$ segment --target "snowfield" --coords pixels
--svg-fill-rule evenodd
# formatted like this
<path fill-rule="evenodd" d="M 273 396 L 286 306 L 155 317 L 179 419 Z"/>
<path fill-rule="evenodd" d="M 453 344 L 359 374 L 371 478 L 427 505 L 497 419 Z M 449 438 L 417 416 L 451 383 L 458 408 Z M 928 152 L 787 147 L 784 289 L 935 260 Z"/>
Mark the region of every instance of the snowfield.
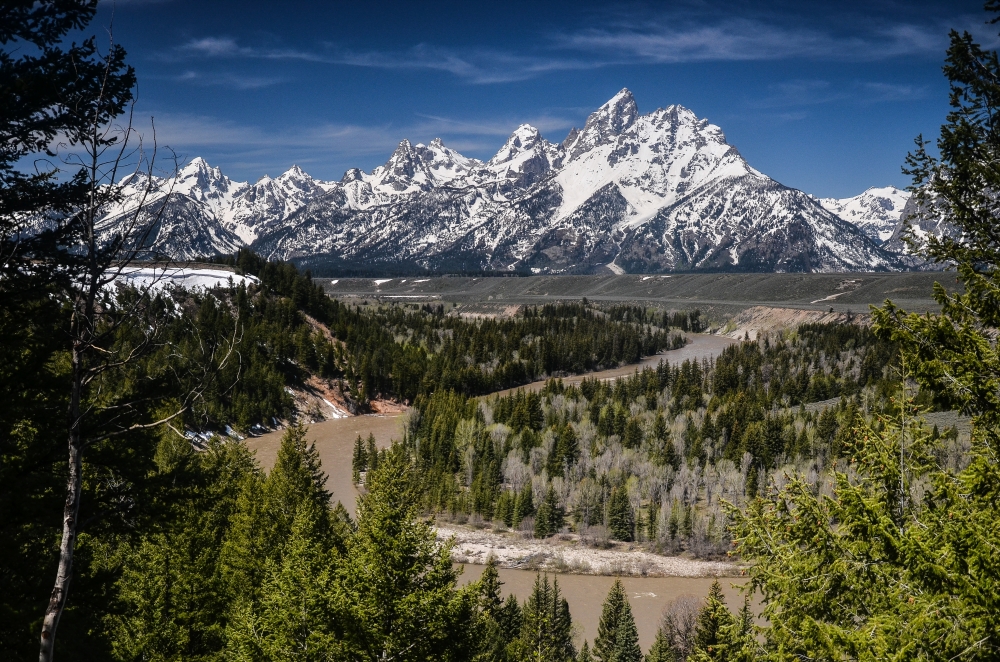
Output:
<path fill-rule="evenodd" d="M 138 267 L 125 269 L 116 282 L 133 286 L 140 290 L 147 289 L 152 292 L 158 292 L 176 287 L 204 290 L 241 284 L 250 285 L 260 283 L 256 277 L 240 275 L 223 269 L 170 267 Z"/>

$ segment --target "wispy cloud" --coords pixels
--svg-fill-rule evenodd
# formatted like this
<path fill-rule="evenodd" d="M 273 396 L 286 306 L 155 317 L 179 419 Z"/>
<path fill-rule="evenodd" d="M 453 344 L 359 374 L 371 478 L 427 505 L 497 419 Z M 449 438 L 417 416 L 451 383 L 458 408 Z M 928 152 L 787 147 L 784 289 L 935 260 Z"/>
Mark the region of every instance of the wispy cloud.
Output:
<path fill-rule="evenodd" d="M 296 49 L 242 46 L 235 39 L 228 37 L 205 37 L 191 40 L 175 48 L 172 54 L 167 55 L 165 59 L 174 59 L 187 56 L 199 56 L 213 58 L 247 58 L 277 60 L 302 60 L 318 62 L 333 62 L 321 54 Z"/>
<path fill-rule="evenodd" d="M 247 45 L 229 36 L 209 36 L 189 40 L 163 56 L 167 59 L 182 60 L 191 58 L 289 60 L 371 68 L 447 72 L 470 83 L 481 84 L 516 82 L 559 71 L 584 70 L 623 64 L 674 64 L 695 62 L 784 60 L 796 58 L 831 61 L 866 61 L 943 52 L 947 39 L 945 26 L 902 22 L 877 24 L 845 34 L 809 26 L 784 25 L 753 18 L 735 18 L 721 21 L 678 14 L 665 14 L 643 21 L 620 16 L 604 22 L 604 27 L 552 33 L 518 51 L 499 48 L 459 48 L 423 43 L 405 49 L 353 51 L 328 42 L 310 49 Z"/>
<path fill-rule="evenodd" d="M 424 44 L 420 44 L 406 51 L 392 52 L 364 52 L 342 53 L 334 58 L 335 63 L 355 66 L 392 69 L 418 69 L 444 71 L 453 74 L 470 82 L 480 84 L 514 82 L 534 78 L 544 74 L 558 71 L 583 70 L 606 66 L 602 61 L 544 55 L 525 55 L 499 50 L 487 50 L 483 49 L 462 51 Z"/>
<path fill-rule="evenodd" d="M 589 29 L 559 36 L 556 43 L 564 49 L 600 54 L 612 57 L 651 63 L 683 63 L 690 62 L 776 60 L 802 57 L 827 60 L 873 60 L 927 52 L 940 52 L 945 41 L 944 32 L 920 26 L 904 24 L 873 30 L 863 35 L 841 36 L 810 28 L 789 28 L 749 19 L 735 19 L 711 24 L 655 22 L 642 28 L 625 25 L 612 29 Z"/>
<path fill-rule="evenodd" d="M 769 85 L 769 95 L 761 99 L 752 100 L 747 104 L 751 107 L 764 109 L 771 108 L 817 105 L 843 100 L 849 96 L 848 92 L 834 89 L 830 82 L 823 80 L 793 80 Z"/>
<path fill-rule="evenodd" d="M 284 82 L 285 78 L 236 74 L 231 72 L 215 73 L 209 73 L 187 70 L 172 78 L 176 81 L 205 86 L 217 86 L 240 90 L 252 90 L 259 89 Z"/>
<path fill-rule="evenodd" d="M 880 82 L 866 82 L 859 84 L 860 100 L 865 103 L 873 103 L 903 101 L 922 99 L 928 95 L 928 90 L 926 86 L 919 86 L 904 84 L 896 84 Z"/>

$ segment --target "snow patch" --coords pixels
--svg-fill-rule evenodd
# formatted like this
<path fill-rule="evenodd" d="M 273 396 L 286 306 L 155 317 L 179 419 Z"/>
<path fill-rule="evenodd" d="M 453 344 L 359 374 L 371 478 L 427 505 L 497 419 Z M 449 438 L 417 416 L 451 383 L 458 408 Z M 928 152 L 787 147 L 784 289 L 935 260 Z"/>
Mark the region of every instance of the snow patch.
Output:
<path fill-rule="evenodd" d="M 240 275 L 227 270 L 178 268 L 168 267 L 141 267 L 125 269 L 115 281 L 116 285 L 120 283 L 156 293 L 168 288 L 181 287 L 188 289 L 211 289 L 217 287 L 225 287 L 256 284 L 260 282 L 256 277 Z"/>

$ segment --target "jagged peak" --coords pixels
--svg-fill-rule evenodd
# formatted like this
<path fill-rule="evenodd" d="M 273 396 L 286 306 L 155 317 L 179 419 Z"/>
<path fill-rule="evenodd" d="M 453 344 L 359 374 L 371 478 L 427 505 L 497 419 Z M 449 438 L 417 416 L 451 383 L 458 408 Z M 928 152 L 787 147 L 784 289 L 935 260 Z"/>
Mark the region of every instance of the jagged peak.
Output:
<path fill-rule="evenodd" d="M 345 172 L 341 180 L 341 183 L 346 184 L 350 182 L 357 181 L 362 181 L 364 176 L 363 172 L 360 168 L 354 167 L 356 168 L 351 168 L 346 171 Z"/>
<path fill-rule="evenodd" d="M 580 129 L 576 127 L 572 127 L 568 133 L 566 137 L 561 144 L 561 147 L 566 148 L 573 144 L 578 137 L 580 132 Z"/>
<path fill-rule="evenodd" d="M 315 181 L 313 177 L 304 171 L 301 167 L 293 164 L 290 168 L 276 178 L 276 180 L 283 182 L 290 182 L 288 181 L 300 182 L 304 181 L 309 182 Z"/>
<path fill-rule="evenodd" d="M 638 116 L 638 107 L 632 94 L 628 88 L 624 88 L 615 95 L 590 115 L 587 120 L 584 130 L 602 125 L 602 129 L 610 129 L 616 135 L 621 133 L 634 123 Z"/>
<path fill-rule="evenodd" d="M 572 141 L 569 135 L 563 145 L 569 152 L 568 158 L 571 160 L 577 156 L 597 146 L 611 142 L 633 125 L 639 117 L 637 106 L 631 92 L 626 87 L 619 92 L 588 116 L 584 128 L 575 135 L 571 131 Z"/>
<path fill-rule="evenodd" d="M 500 149 L 490 160 L 489 164 L 500 164 L 511 160 L 519 154 L 532 149 L 538 145 L 547 143 L 536 128 L 529 124 L 525 123 L 518 126 Z"/>

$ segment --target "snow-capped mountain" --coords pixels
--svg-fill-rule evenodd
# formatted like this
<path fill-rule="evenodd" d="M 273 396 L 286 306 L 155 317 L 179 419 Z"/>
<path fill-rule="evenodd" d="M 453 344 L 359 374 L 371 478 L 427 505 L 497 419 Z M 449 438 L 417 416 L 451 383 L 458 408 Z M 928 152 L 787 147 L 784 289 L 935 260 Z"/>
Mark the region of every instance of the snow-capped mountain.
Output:
<path fill-rule="evenodd" d="M 910 197 L 910 193 L 892 186 L 885 187 L 873 187 L 856 196 L 842 199 L 830 198 L 823 198 L 818 201 L 824 208 L 858 227 L 879 243 L 883 244 L 891 238 L 901 219 L 902 212 Z"/>
<path fill-rule="evenodd" d="M 436 139 L 426 146 L 403 140 L 385 164 L 368 173 L 351 168 L 338 183 L 315 180 L 296 167 L 274 179 L 265 177 L 253 184 L 233 182 L 198 158 L 173 179 L 156 180 L 157 195 L 167 204 L 155 246 L 178 259 L 248 245 L 264 255 L 308 262 L 315 267 L 462 269 L 558 273 L 693 270 L 786 271 L 840 271 L 900 269 L 899 257 L 808 194 L 782 185 L 751 167 L 717 127 L 677 104 L 640 116 L 632 94 L 624 89 L 588 117 L 583 129 L 573 129 L 559 145 L 548 141 L 532 125 L 520 125 L 492 158 L 485 162 L 463 156 Z"/>

